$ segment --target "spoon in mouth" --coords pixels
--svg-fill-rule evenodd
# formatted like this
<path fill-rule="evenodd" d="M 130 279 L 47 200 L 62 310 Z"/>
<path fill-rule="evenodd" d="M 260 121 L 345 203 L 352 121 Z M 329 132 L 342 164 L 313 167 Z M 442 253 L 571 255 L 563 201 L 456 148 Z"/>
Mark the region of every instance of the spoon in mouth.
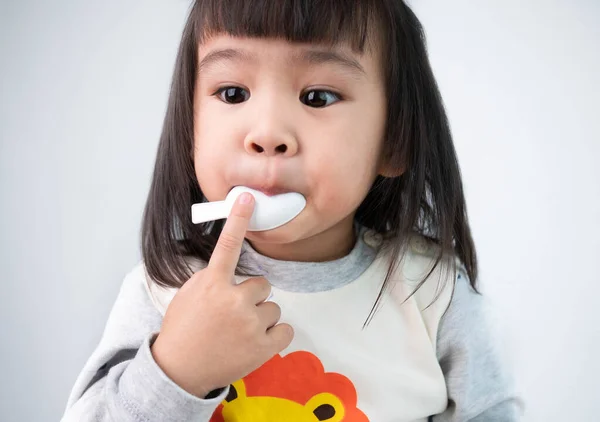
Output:
<path fill-rule="evenodd" d="M 269 196 L 259 191 L 243 186 L 235 186 L 228 194 L 225 200 L 220 201 L 197 203 L 192 205 L 192 223 L 197 224 L 227 218 L 236 199 L 241 193 L 248 192 L 254 196 L 255 200 L 255 207 L 248 226 L 248 231 L 262 231 L 271 230 L 281 226 L 287 223 L 299 215 L 306 205 L 306 200 L 304 196 L 297 192 L 292 192 Z"/>

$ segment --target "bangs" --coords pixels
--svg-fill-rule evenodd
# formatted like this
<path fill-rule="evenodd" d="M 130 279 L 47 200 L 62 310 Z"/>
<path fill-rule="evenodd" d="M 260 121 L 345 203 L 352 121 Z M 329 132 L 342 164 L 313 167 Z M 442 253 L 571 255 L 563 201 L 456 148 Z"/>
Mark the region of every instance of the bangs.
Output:
<path fill-rule="evenodd" d="M 365 47 L 370 48 L 374 33 L 380 12 L 372 0 L 202 0 L 197 0 L 192 11 L 198 42 L 202 43 L 213 35 L 225 33 L 233 36 L 284 39 L 291 42 L 306 43 L 316 43 L 330 45 L 348 44 L 355 52 L 364 53 Z"/>

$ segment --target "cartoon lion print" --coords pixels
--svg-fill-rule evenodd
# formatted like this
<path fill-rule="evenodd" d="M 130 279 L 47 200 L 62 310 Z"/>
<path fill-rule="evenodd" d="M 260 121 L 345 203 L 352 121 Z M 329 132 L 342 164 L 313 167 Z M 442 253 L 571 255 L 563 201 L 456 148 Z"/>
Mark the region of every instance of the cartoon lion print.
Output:
<path fill-rule="evenodd" d="M 322 364 L 318 357 L 307 351 L 297 351 L 284 356 L 277 355 L 251 374 L 231 385 L 229 394 L 213 415 L 210 422 L 272 422 L 285 420 L 287 422 L 370 422 L 365 414 L 357 408 L 357 395 L 353 383 L 346 377 L 337 373 L 325 372 Z"/>

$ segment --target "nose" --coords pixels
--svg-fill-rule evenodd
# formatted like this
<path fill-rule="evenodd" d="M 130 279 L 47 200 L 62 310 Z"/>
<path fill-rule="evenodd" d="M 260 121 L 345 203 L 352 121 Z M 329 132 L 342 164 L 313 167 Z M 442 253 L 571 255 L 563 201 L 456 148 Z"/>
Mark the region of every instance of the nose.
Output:
<path fill-rule="evenodd" d="M 247 153 L 251 155 L 274 156 L 292 157 L 298 152 L 298 141 L 291 127 L 283 124 L 284 119 L 265 119 L 263 115 L 263 119 L 249 132 L 244 140 L 244 147 Z"/>
<path fill-rule="evenodd" d="M 281 137 L 267 136 L 249 136 L 245 142 L 245 148 L 248 153 L 254 155 L 274 156 L 278 155 L 287 156 L 292 156 L 296 154 L 297 148 L 297 143 L 291 136 L 286 139 L 282 139 Z"/>

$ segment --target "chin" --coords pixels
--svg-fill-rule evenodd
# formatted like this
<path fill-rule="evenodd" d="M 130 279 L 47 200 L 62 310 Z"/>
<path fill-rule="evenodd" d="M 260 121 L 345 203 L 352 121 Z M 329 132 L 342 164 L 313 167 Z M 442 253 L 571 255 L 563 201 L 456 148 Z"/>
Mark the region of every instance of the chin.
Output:
<path fill-rule="evenodd" d="M 276 243 L 281 244 L 292 243 L 307 237 L 306 229 L 306 225 L 299 224 L 295 219 L 284 225 L 271 230 L 261 231 L 247 231 L 245 237 L 250 241 L 266 243 Z"/>

